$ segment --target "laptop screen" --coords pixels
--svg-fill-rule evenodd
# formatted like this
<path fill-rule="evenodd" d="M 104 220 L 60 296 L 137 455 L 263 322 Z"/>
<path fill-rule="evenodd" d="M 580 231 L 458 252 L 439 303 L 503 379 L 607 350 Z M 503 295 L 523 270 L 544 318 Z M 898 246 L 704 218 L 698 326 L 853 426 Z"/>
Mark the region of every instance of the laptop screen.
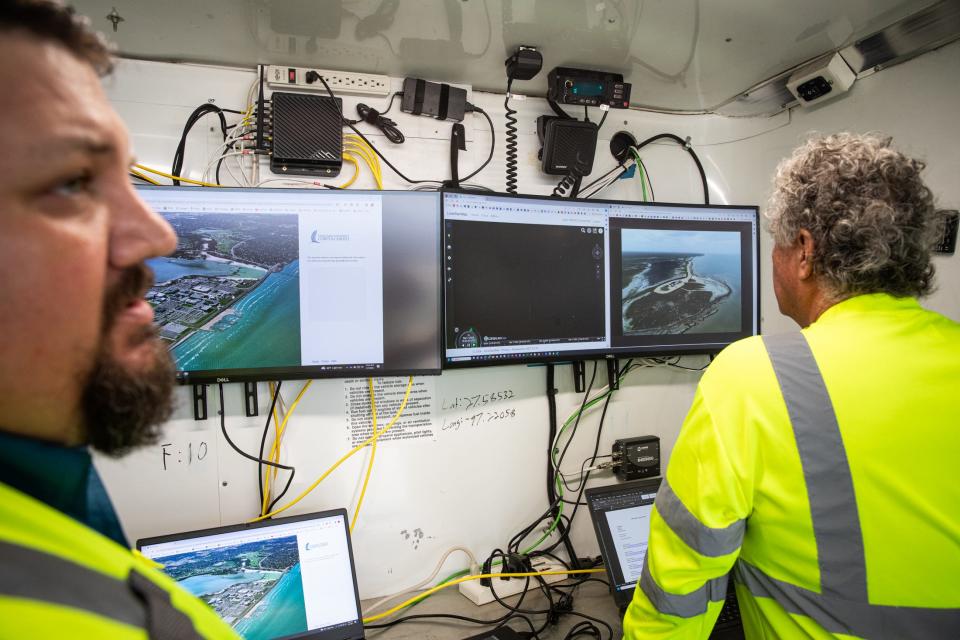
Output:
<path fill-rule="evenodd" d="M 625 483 L 612 486 L 587 489 L 587 500 L 605 565 L 618 603 L 628 602 L 640 577 L 649 539 L 650 518 L 660 478 Z"/>
<path fill-rule="evenodd" d="M 293 636 L 343 639 L 363 637 L 346 511 L 342 510 L 271 520 L 253 524 L 219 528 L 137 541 L 140 552 L 164 566 L 163 570 L 184 588 L 206 602 L 244 638 L 260 640 Z"/>

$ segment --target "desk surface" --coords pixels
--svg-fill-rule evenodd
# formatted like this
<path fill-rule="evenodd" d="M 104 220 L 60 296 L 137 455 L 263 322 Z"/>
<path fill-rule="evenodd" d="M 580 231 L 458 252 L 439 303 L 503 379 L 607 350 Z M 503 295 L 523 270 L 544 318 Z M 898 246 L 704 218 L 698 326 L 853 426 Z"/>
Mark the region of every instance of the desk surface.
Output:
<path fill-rule="evenodd" d="M 465 622 L 439 619 L 406 622 L 387 629 L 368 629 L 365 635 L 370 640 L 453 640 L 469 637 L 491 628 Z M 478 607 L 460 593 L 455 585 L 440 592 L 417 605 L 378 623 L 386 622 L 405 616 L 438 613 L 454 614 L 483 620 L 498 619 L 508 612 L 496 602 Z M 574 610 L 606 622 L 613 629 L 613 638 L 618 639 L 622 637 L 622 620 L 606 585 L 592 580 L 579 586 L 574 591 Z M 585 619 L 573 614 L 563 614 L 556 625 L 547 628 L 539 637 L 545 640 L 562 640 L 570 628 Z M 539 589 L 530 589 L 521 606 L 525 609 L 545 609 L 546 599 Z M 513 619 L 507 624 L 518 631 L 529 631 L 529 627 L 522 619 Z M 539 629 L 545 619 L 545 614 L 528 616 Z M 504 600 L 514 606 L 520 596 L 513 596 Z M 608 637 L 606 628 L 598 624 L 604 639 Z M 366 601 L 362 604 L 369 606 L 374 601 Z"/>

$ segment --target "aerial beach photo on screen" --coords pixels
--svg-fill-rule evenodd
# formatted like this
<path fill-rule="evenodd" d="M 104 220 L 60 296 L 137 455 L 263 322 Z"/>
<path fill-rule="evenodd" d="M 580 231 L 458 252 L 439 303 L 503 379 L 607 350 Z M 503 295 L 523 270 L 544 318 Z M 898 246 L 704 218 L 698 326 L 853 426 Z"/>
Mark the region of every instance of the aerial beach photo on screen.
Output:
<path fill-rule="evenodd" d="M 165 217 L 178 233 L 178 247 L 172 255 L 148 261 L 155 274 L 155 283 L 146 297 L 154 307 L 155 321 L 162 339 L 168 342 L 180 371 L 191 371 L 296 366 L 301 364 L 300 339 L 298 216 L 291 214 L 164 213 Z"/>
<path fill-rule="evenodd" d="M 301 568 L 296 535 L 241 544 L 210 548 L 162 557 L 154 558 L 163 566 L 163 570 L 189 592 L 204 600 L 211 607 L 246 640 L 264 640 L 307 630 L 306 610 L 301 575 Z"/>
<path fill-rule="evenodd" d="M 741 279 L 740 234 L 736 232 L 715 231 L 647 229 L 623 229 L 621 238 L 622 328 L 624 336 L 658 335 L 684 333 L 733 333 L 741 330 Z"/>

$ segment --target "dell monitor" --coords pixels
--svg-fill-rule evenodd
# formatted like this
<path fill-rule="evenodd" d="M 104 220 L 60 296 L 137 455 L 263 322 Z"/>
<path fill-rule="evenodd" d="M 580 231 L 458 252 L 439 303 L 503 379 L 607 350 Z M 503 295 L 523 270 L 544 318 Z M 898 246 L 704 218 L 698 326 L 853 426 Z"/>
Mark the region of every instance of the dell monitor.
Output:
<path fill-rule="evenodd" d="M 439 374 L 441 361 L 439 320 L 441 299 L 439 264 L 440 197 L 437 193 L 291 189 L 257 189 L 177 187 L 138 187 L 141 197 L 173 226 L 179 239 L 174 254 L 148 261 L 156 279 L 146 298 L 153 305 L 157 330 L 172 352 L 181 383 L 337 377 Z"/>
<path fill-rule="evenodd" d="M 731 342 L 759 333 L 759 224 L 757 207 L 594 201 L 477 193 L 449 192 L 443 195 L 444 235 L 445 367 L 579 360 L 602 357 L 636 357 L 696 353 L 716 353 Z"/>

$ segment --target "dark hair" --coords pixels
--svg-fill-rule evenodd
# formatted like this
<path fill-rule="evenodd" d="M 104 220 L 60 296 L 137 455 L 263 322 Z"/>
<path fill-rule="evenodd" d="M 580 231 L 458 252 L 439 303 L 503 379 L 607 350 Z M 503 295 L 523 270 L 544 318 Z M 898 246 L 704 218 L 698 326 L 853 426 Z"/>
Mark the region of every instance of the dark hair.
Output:
<path fill-rule="evenodd" d="M 806 229 L 814 239 L 813 269 L 835 296 L 841 299 L 855 295 L 882 292 L 898 297 L 926 295 L 932 291 L 934 271 L 930 256 L 939 220 L 931 192 L 919 176 L 925 164 L 892 149 L 890 137 L 868 134 L 841 133 L 815 137 L 799 148 L 779 166 L 767 215 L 775 242 L 780 246 L 787 246 L 794 242 L 801 229 Z"/>
<path fill-rule="evenodd" d="M 90 27 L 89 20 L 76 14 L 73 8 L 65 6 L 57 0 L 1 0 L 0 5 L 0 33 L 21 30 L 40 39 L 54 42 L 61 45 L 79 59 L 89 64 L 101 76 L 110 72 L 114 66 L 110 48 L 103 36 L 97 33 Z"/>

